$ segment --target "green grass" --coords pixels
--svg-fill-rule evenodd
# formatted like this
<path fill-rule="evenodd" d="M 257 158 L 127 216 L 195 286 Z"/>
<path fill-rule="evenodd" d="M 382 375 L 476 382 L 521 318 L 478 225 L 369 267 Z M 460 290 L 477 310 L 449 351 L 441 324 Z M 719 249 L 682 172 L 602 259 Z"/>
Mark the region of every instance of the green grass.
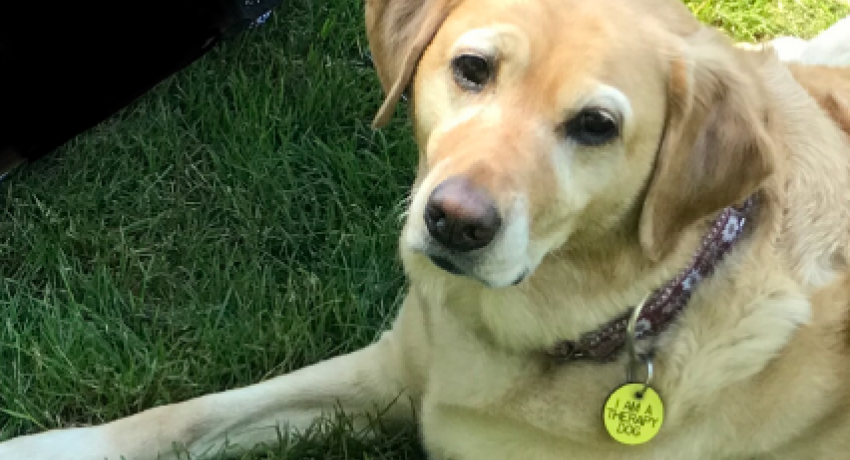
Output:
<path fill-rule="evenodd" d="M 0 439 L 56 427 L 101 423 L 161 404 L 246 385 L 367 344 L 388 323 L 400 301 L 404 279 L 395 253 L 401 204 L 413 176 L 415 149 L 403 116 L 382 132 L 372 132 L 368 125 L 381 100 L 376 78 L 366 63 L 361 2 L 346 0 L 288 0 L 269 25 L 227 43 L 97 128 L 79 138 L 48 159 L 18 170 L 0 188 Z M 699 18 L 723 28 L 741 40 L 762 40 L 782 33 L 809 37 L 849 12 L 847 5 L 825 0 L 690 1 Z M 252 459 L 421 459 L 412 431 L 363 445 L 339 431 L 329 441 L 310 440 L 245 457 Z"/>

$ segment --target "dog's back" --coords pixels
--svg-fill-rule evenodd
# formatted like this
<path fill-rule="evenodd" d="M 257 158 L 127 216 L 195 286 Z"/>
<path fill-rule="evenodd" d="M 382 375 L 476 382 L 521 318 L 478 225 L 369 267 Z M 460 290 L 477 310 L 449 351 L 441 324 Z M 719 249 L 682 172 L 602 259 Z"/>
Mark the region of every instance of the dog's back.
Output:
<path fill-rule="evenodd" d="M 795 78 L 841 128 L 844 132 L 850 135 L 850 69 L 846 68 L 796 65 L 791 65 L 791 70 Z"/>

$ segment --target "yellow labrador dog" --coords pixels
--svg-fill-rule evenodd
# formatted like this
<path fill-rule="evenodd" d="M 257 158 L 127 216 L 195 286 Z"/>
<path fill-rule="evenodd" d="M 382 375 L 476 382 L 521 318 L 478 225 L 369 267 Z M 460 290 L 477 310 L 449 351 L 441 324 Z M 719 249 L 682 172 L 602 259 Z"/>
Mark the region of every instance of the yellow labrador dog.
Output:
<path fill-rule="evenodd" d="M 387 122 L 398 100 L 408 88 L 420 163 L 399 248 L 411 286 L 393 327 L 373 345 L 260 384 L 157 408 L 98 427 L 53 431 L 0 443 L 1 460 L 173 460 L 176 444 L 199 456 L 229 447 L 231 453 L 277 440 L 281 429 L 295 433 L 340 408 L 361 427 L 377 411 L 387 420 L 419 423 L 425 448 L 434 460 L 687 460 L 850 459 L 850 111 L 850 72 L 829 65 L 848 64 L 848 23 L 791 52 L 808 67 L 782 62 L 773 51 L 744 50 L 698 22 L 678 0 L 366 0 L 369 40 L 387 98 L 375 122 Z"/>

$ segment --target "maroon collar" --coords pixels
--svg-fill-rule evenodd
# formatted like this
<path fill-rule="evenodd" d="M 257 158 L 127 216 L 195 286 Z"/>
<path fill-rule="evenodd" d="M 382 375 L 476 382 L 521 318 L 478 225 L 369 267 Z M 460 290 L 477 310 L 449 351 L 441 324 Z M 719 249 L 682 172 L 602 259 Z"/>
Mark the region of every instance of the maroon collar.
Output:
<path fill-rule="evenodd" d="M 742 235 L 754 205 L 754 197 L 749 197 L 741 207 L 728 207 L 723 210 L 704 237 L 700 248 L 689 265 L 678 275 L 648 297 L 637 321 L 635 339 L 641 339 L 657 335 L 673 322 L 686 305 L 698 283 L 703 279 L 711 275 L 716 267 Z M 627 327 L 633 308 L 630 308 L 625 314 L 603 325 L 597 330 L 584 334 L 579 340 L 560 342 L 546 352 L 561 363 L 584 360 L 608 362 L 616 358 L 625 345 Z"/>

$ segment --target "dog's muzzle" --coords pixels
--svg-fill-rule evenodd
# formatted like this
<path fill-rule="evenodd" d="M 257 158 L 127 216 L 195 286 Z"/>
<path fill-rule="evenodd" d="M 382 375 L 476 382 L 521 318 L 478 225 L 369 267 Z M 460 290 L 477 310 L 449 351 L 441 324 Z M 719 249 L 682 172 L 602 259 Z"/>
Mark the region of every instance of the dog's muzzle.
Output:
<path fill-rule="evenodd" d="M 434 189 L 428 199 L 423 214 L 424 222 L 428 232 L 429 241 L 424 252 L 434 265 L 454 275 L 465 275 L 475 277 L 475 269 L 493 245 L 502 227 L 502 218 L 494 200 L 486 191 L 464 176 L 454 176 L 445 180 Z M 522 281 L 523 275 L 518 281 Z"/>

